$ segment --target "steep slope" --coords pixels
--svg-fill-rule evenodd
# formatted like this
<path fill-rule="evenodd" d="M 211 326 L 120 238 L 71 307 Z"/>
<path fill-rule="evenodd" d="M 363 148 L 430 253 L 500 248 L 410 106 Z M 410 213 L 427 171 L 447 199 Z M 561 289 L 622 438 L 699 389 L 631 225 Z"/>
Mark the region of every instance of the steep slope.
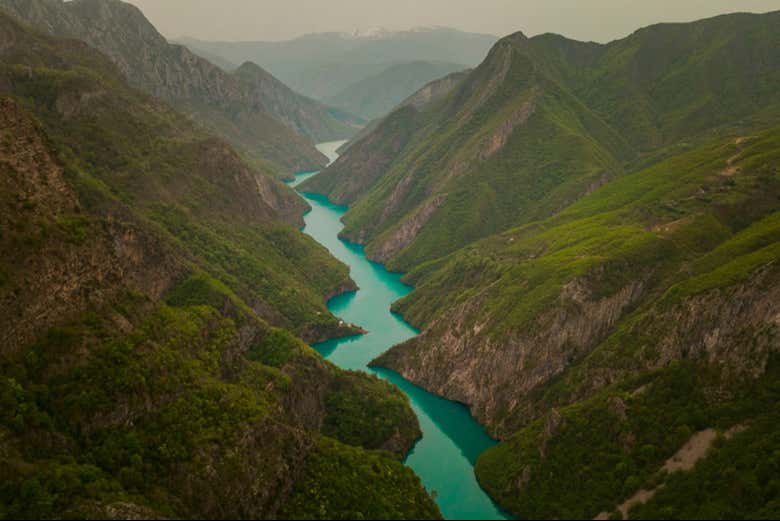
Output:
<path fill-rule="evenodd" d="M 416 61 L 410 63 L 394 65 L 376 75 L 364 79 L 347 87 L 337 94 L 326 99 L 327 103 L 359 115 L 370 120 L 382 117 L 388 114 L 407 98 L 430 82 L 468 68 L 462 65 L 446 63 Z"/>
<path fill-rule="evenodd" d="M 435 506 L 413 474 L 398 462 L 420 433 L 406 397 L 378 379 L 337 370 L 288 331 L 271 326 L 264 317 L 305 329 L 339 328 L 324 306 L 324 295 L 348 285 L 347 270 L 294 228 L 305 209 L 283 186 L 245 166 L 230 147 L 196 129 L 191 122 L 155 100 L 128 87 L 114 64 L 82 42 L 41 37 L 0 13 L 0 248 L 4 253 L 0 263 L 0 449 L 4 462 L 0 484 L 0 516 L 17 518 L 306 517 L 439 517 Z M 365 439 L 349 438 L 332 426 L 361 424 Z M 343 475 L 355 476 L 364 484 L 359 493 L 343 485 Z M 355 415 L 349 411 L 381 410 L 385 416 Z M 351 509 L 339 508 L 346 498 Z"/>
<path fill-rule="evenodd" d="M 353 136 L 365 122 L 361 117 L 351 116 L 346 110 L 335 111 L 316 101 L 297 94 L 275 78 L 268 72 L 251 62 L 247 62 L 236 70 L 235 75 L 243 84 L 248 86 L 253 94 L 252 100 L 288 127 L 316 143 L 340 140 Z"/>
<path fill-rule="evenodd" d="M 521 223 L 549 216 L 616 176 L 648 164 L 729 129 L 771 122 L 779 110 L 777 44 L 780 14 L 732 15 L 694 23 L 651 27 L 610 45 L 586 44 L 548 35 L 528 39 L 519 34 L 500 41 L 481 65 L 444 100 L 401 128 L 393 116 L 363 140 L 406 143 L 386 162 L 386 151 L 379 147 L 375 157 L 352 146 L 334 169 L 360 172 L 366 163 L 372 165 L 370 189 L 345 216 L 345 238 L 365 244 L 369 255 L 397 269 L 406 269 L 456 250 L 470 242 Z M 328 193 L 344 190 L 334 185 Z"/>
<path fill-rule="evenodd" d="M 257 91 L 252 84 L 247 85 L 183 47 L 169 44 L 136 7 L 118 0 L 79 0 L 68 2 L 49 0 L 2 0 L 0 7 L 40 30 L 52 35 L 81 39 L 110 57 L 131 84 L 169 103 L 175 108 L 190 116 L 201 125 L 233 144 L 257 166 L 273 165 L 286 173 L 315 169 L 324 165 L 326 160 L 306 137 L 278 120 L 256 100 L 265 94 Z M 350 132 L 325 134 L 329 138 L 342 138 Z"/>
<path fill-rule="evenodd" d="M 370 189 L 397 156 L 407 145 L 412 137 L 412 130 L 426 108 L 445 97 L 468 75 L 464 71 L 433 81 L 405 100 L 386 118 L 372 121 L 349 142 L 342 146 L 338 152 L 342 155 L 327 169 L 319 174 L 308 179 L 299 186 L 300 190 L 327 195 L 330 200 L 344 205 L 353 203 Z M 351 149 L 349 155 L 343 155 L 347 149 Z"/>
<path fill-rule="evenodd" d="M 769 428 L 778 410 L 777 354 L 780 349 L 779 277 L 780 139 L 780 12 L 763 15 L 730 15 L 693 23 L 655 26 L 608 45 L 574 42 L 552 34 L 528 39 L 518 33 L 497 43 L 486 60 L 446 96 L 416 111 L 401 108 L 348 148 L 339 162 L 307 182 L 306 188 L 320 186 L 332 199 L 353 204 L 346 216 L 345 237 L 364 244 L 371 257 L 403 270 L 416 290 L 394 307 L 423 333 L 376 360 L 436 394 L 464 403 L 503 443 L 483 456 L 476 467 L 481 484 L 500 504 L 521 518 L 606 518 L 632 498 L 651 500 L 626 511 L 642 516 L 683 517 L 694 512 L 718 516 L 778 516 L 778 491 L 771 483 L 777 440 Z M 663 471 L 687 443 L 695 444 L 702 434 L 723 439 L 702 453 L 702 464 L 689 471 Z M 746 448 L 756 451 L 719 475 L 716 464 Z M 768 461 L 759 470 L 749 467 L 755 461 Z M 705 478 L 708 488 L 693 482 Z"/>
<path fill-rule="evenodd" d="M 641 488 L 659 484 L 650 478 L 694 432 L 712 427 L 726 429 L 772 414 L 777 402 L 777 371 L 766 372 L 780 349 L 780 269 L 780 213 L 780 127 L 716 142 L 610 183 L 554 217 L 500 234 L 412 272 L 408 278 L 418 289 L 395 308 L 424 331 L 421 336 L 390 351 L 377 362 L 438 393 L 463 402 L 497 435 L 510 440 L 484 457 L 477 469 L 482 484 L 506 507 L 521 517 L 591 517 L 614 508 Z M 764 447 L 770 454 L 777 446 Z"/>
<path fill-rule="evenodd" d="M 365 244 L 371 257 L 400 270 L 448 253 L 475 240 L 517 224 L 554 213 L 606 181 L 622 174 L 621 163 L 633 154 L 628 145 L 595 114 L 543 72 L 533 56 L 526 54 L 527 38 L 520 34 L 498 43 L 487 59 L 446 97 L 424 112 L 418 123 L 406 131 L 407 147 L 394 157 L 386 170 L 374 173 L 377 180 L 366 195 L 356 202 L 345 217 L 344 237 Z M 343 168 L 348 169 L 354 151 L 353 147 L 347 151 Z"/>
<path fill-rule="evenodd" d="M 290 41 L 276 42 L 213 42 L 185 39 L 180 42 L 196 51 L 203 51 L 220 56 L 235 63 L 250 61 L 260 65 L 296 91 L 319 100 L 329 99 L 353 84 L 381 73 L 391 66 L 418 61 L 462 64 L 472 67 L 481 62 L 498 39 L 494 36 L 461 32 L 452 28 L 434 27 L 395 32 L 382 30 L 351 34 L 327 33 L 305 35 Z"/>
<path fill-rule="evenodd" d="M 190 47 L 188 47 L 193 53 L 208 61 L 217 66 L 226 72 L 233 72 L 238 69 L 238 65 L 225 59 L 221 57 L 203 50 Z M 172 43 L 176 43 L 175 41 Z"/>

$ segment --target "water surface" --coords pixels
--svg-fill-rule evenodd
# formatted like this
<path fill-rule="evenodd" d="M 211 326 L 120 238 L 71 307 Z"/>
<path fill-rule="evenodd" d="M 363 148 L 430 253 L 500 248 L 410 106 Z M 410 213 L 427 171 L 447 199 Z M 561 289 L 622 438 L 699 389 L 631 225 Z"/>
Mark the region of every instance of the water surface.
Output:
<path fill-rule="evenodd" d="M 390 370 L 367 368 L 368 363 L 394 345 L 416 336 L 418 332 L 389 309 L 392 303 L 410 292 L 412 288 L 402 283 L 398 274 L 390 273 L 380 265 L 367 259 L 361 246 L 342 241 L 337 237 L 343 226 L 340 220 L 348 208 L 331 203 L 322 195 L 304 193 L 304 197 L 313 209 L 305 218 L 305 232 L 329 249 L 333 255 L 351 268 L 351 276 L 360 289 L 333 299 L 327 305 L 334 314 L 369 331 L 367 335 L 330 341 L 314 346 L 324 357 L 344 369 L 370 371 L 392 382 L 408 395 L 419 420 L 423 435 L 405 461 L 420 477 L 427 489 L 433 493 L 444 517 L 448 519 L 508 519 L 477 484 L 473 466 L 481 452 L 495 444 L 463 405 L 440 398 L 414 385 Z M 333 161 L 337 156 L 336 150 L 343 142 L 319 144 L 319 149 Z M 290 185 L 295 186 L 315 173 L 299 174 Z"/>

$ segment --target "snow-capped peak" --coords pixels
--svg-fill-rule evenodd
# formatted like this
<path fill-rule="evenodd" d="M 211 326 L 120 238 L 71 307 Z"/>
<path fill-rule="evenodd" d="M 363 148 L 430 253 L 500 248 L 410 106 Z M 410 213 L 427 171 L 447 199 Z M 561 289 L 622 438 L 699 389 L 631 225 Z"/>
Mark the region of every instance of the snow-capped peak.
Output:
<path fill-rule="evenodd" d="M 352 32 L 342 33 L 342 37 L 346 39 L 382 39 L 392 34 L 392 32 L 382 27 L 373 27 L 375 28 L 363 29 L 357 29 Z"/>

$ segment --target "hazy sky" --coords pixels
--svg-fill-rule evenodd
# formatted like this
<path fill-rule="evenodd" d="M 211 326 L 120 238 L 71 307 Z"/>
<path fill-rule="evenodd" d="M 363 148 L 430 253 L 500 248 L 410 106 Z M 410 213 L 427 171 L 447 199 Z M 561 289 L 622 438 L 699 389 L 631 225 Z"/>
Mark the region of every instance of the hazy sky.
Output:
<path fill-rule="evenodd" d="M 350 31 L 375 27 L 384 27 L 392 30 L 434 25 L 455 27 L 466 31 L 490 33 L 501 36 L 521 30 L 529 36 L 545 32 L 554 32 L 580 40 L 608 41 L 629 34 L 639 27 L 662 21 L 687 21 L 728 12 L 741 11 L 762 12 L 780 9 L 780 0 L 128 0 L 142 9 L 163 34 L 170 38 L 187 35 L 203 39 L 236 40 L 274 40 L 287 39 L 311 32 Z"/>

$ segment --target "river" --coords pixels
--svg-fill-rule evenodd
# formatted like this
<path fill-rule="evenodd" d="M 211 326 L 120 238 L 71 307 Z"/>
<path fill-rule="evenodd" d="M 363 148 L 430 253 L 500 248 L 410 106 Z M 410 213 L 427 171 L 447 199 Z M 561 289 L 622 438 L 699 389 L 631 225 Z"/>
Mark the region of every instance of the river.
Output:
<path fill-rule="evenodd" d="M 479 423 L 474 420 L 465 406 L 436 396 L 412 384 L 393 371 L 367 368 L 368 363 L 394 345 L 415 336 L 419 333 L 401 318 L 390 311 L 391 304 L 413 290 L 402 282 L 400 275 L 388 272 L 382 266 L 367 259 L 361 246 L 342 241 L 337 237 L 343 226 L 340 220 L 348 208 L 330 203 L 325 196 L 303 193 L 313 210 L 305 216 L 305 232 L 330 250 L 333 255 L 351 268 L 351 276 L 360 290 L 331 299 L 328 308 L 338 317 L 362 327 L 370 333 L 361 336 L 330 341 L 314 346 L 325 358 L 343 369 L 370 371 L 392 382 L 408 395 L 419 420 L 423 435 L 404 462 L 415 471 L 427 489 L 433 493 L 444 517 L 448 519 L 508 519 L 478 485 L 473 468 L 477 458 L 485 450 L 495 444 Z M 343 142 L 319 144 L 318 148 L 332 161 L 338 157 L 336 150 Z M 290 186 L 296 186 L 315 173 L 298 174 Z"/>

